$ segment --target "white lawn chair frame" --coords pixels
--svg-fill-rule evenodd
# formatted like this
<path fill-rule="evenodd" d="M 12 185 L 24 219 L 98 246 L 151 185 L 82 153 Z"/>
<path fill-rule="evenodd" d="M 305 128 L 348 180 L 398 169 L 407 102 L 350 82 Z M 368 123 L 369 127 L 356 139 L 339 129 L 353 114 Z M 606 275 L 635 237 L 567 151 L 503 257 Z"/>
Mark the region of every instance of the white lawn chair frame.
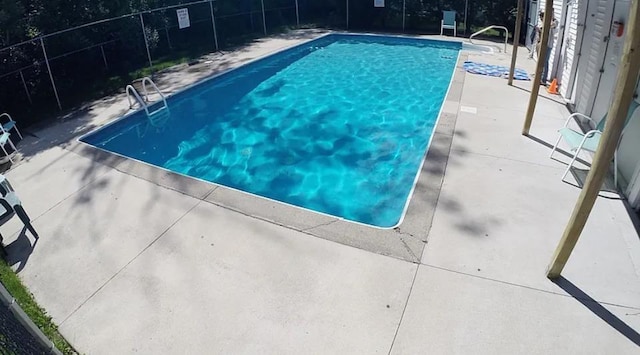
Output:
<path fill-rule="evenodd" d="M 440 35 L 444 35 L 443 34 L 444 29 L 449 29 L 453 30 L 454 34 L 454 37 L 457 37 L 457 28 L 456 15 L 456 11 L 443 11 L 443 18 L 441 21 L 441 31 Z"/>

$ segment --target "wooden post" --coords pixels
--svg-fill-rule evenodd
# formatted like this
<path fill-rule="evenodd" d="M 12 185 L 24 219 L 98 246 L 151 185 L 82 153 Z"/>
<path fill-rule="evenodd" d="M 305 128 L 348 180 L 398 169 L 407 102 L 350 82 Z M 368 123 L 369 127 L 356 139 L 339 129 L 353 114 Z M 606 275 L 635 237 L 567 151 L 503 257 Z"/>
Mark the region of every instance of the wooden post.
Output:
<path fill-rule="evenodd" d="M 528 107 L 526 114 L 524 126 L 522 132 L 523 135 L 528 135 L 531 125 L 539 92 L 541 77 L 544 66 L 548 50 L 548 41 L 550 30 L 551 19 L 553 18 L 553 0 L 546 0 L 545 7 L 542 33 L 540 41 L 541 45 L 540 46 L 535 74 Z"/>
<path fill-rule="evenodd" d="M 516 64 L 517 52 L 520 42 L 520 36 L 523 13 L 524 6 L 523 5 L 524 0 L 518 0 L 517 9 L 517 13 L 515 29 L 513 40 L 513 47 L 511 63 L 508 80 L 508 85 L 513 85 L 513 80 Z"/>
<path fill-rule="evenodd" d="M 640 72 L 640 25 L 638 21 L 640 17 L 638 0 L 633 0 L 631 3 L 626 38 L 624 43 L 623 52 L 614 95 L 602 136 L 589 173 L 571 217 L 553 257 L 552 261 L 547 272 L 547 276 L 552 279 L 559 277 L 587 221 L 589 215 L 594 205 L 600 189 L 609 170 L 610 164 L 616 150 L 634 94 L 635 88 Z"/>

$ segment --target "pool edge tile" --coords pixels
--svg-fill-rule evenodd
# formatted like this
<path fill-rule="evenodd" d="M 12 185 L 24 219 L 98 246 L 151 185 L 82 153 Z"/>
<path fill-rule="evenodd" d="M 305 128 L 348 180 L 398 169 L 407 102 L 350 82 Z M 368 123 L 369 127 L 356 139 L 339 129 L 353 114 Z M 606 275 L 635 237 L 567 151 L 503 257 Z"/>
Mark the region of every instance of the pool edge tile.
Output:
<path fill-rule="evenodd" d="M 198 199 L 202 199 L 216 189 L 217 185 L 206 182 L 182 175 L 141 162 L 99 149 L 79 141 L 74 141 L 63 148 L 65 149 L 126 174 L 135 177 L 148 181 L 162 187 L 164 187 Z"/>
<path fill-rule="evenodd" d="M 321 225 L 307 231 L 310 234 L 321 238 L 375 253 L 388 256 L 415 263 L 419 263 L 421 254 L 424 248 L 425 243 L 414 236 L 402 231 L 402 227 L 387 229 L 375 228 L 359 224 L 344 220 L 338 220 L 333 223 L 325 225 Z"/>
<path fill-rule="evenodd" d="M 403 221 L 399 228 L 402 232 L 410 235 L 426 243 L 428 239 L 445 175 L 455 130 L 462 91 L 466 75 L 466 71 L 460 69 L 469 56 L 463 52 L 459 56 L 453 76 L 451 86 L 443 104 L 443 108 L 433 134 L 426 158 L 422 166 Z"/>
<path fill-rule="evenodd" d="M 321 225 L 329 224 L 339 219 L 335 217 L 310 211 L 305 209 L 237 190 L 223 186 L 215 185 L 219 187 L 206 197 L 205 201 L 230 209 L 243 214 L 301 231 L 306 231 Z"/>

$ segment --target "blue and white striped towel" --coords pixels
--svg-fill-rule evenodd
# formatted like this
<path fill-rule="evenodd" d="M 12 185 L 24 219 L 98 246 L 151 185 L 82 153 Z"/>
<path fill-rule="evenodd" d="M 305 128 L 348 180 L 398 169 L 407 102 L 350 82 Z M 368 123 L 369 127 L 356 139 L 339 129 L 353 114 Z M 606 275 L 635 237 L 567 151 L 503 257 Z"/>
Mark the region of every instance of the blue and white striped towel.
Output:
<path fill-rule="evenodd" d="M 493 65 L 469 61 L 465 61 L 463 66 L 466 71 L 470 73 L 499 77 L 507 78 L 509 73 L 509 68 L 507 67 L 497 65 Z M 528 74 L 525 70 L 516 68 L 514 74 L 514 79 L 519 80 L 524 80 L 528 81 L 531 80 Z"/>

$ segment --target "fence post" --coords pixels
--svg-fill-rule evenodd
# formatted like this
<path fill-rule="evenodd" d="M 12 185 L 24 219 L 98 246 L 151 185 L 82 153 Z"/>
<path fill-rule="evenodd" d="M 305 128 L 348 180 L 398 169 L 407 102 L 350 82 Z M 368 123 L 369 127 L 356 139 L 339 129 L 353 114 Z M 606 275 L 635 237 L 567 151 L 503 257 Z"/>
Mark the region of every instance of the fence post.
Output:
<path fill-rule="evenodd" d="M 60 110 L 62 110 L 62 108 L 59 97 L 58 93 L 52 73 L 48 59 L 43 39 L 41 36 L 40 39 L 42 49 L 44 56 L 45 61 L 50 78 L 51 82 L 54 92 L 57 103 Z"/>
<path fill-rule="evenodd" d="M 263 19 L 263 23 L 264 35 L 267 35 L 266 22 L 266 17 L 265 13 L 264 0 L 261 0 L 262 14 Z"/>
<path fill-rule="evenodd" d="M 465 6 L 464 23 L 464 29 L 463 34 L 466 35 L 467 27 L 467 23 L 468 5 L 468 0 L 465 1 Z"/>
<path fill-rule="evenodd" d="M 403 33 L 405 30 L 405 25 L 406 9 L 406 0 L 403 0 L 403 14 L 402 23 L 402 27 Z"/>
<path fill-rule="evenodd" d="M 148 44 L 147 35 L 146 37 L 146 32 L 144 24 L 143 15 L 142 13 L 139 13 L 140 20 L 143 34 L 145 45 L 149 63 L 150 68 L 153 68 L 152 61 Z"/>
<path fill-rule="evenodd" d="M 21 69 L 19 72 L 23 85 L 26 94 L 29 102 L 31 103 L 29 104 L 33 104 L 28 88 L 26 84 L 23 74 Z"/>
<path fill-rule="evenodd" d="M 165 33 L 167 40 L 169 48 L 169 49 L 173 49 L 172 46 L 168 29 L 168 26 L 165 26 Z"/>
<path fill-rule="evenodd" d="M 346 0 L 346 29 L 349 29 L 349 0 Z"/>
<path fill-rule="evenodd" d="M 298 0 L 295 0 L 296 16 L 297 27 L 300 27 L 299 10 L 299 5 Z"/>
<path fill-rule="evenodd" d="M 212 21 L 212 23 L 214 38 L 216 52 L 217 51 L 219 50 L 219 46 L 218 42 L 216 25 L 215 21 L 213 4 L 213 0 L 209 2 L 211 15 Z"/>
<path fill-rule="evenodd" d="M 105 64 L 105 67 L 108 71 L 108 64 L 104 50 L 103 45 L 100 45 L 101 52 L 104 64 Z"/>

